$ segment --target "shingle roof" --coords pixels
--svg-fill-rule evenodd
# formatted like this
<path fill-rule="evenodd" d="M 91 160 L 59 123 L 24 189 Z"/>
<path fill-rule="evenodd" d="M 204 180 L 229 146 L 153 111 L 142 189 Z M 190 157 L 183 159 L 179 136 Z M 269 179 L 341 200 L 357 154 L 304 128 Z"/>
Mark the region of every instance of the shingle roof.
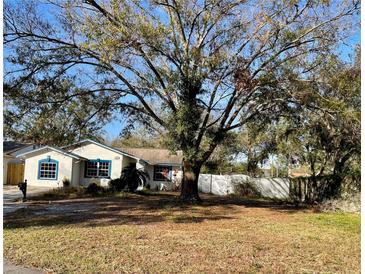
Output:
<path fill-rule="evenodd" d="M 166 149 L 146 148 L 134 148 L 124 147 L 122 148 L 118 148 L 120 149 L 139 158 L 147 161 L 151 164 L 172 164 L 181 165 L 182 163 L 182 151 L 177 151 L 176 154 L 172 154 L 170 150 Z"/>
<path fill-rule="evenodd" d="M 152 165 L 157 164 L 169 164 L 182 165 L 182 152 L 178 150 L 176 154 L 172 154 L 168 149 L 144 148 L 136 148 L 122 147 L 124 148 L 114 147 L 100 143 L 90 139 L 85 139 L 73 144 L 62 147 L 62 149 L 69 150 L 73 147 L 81 145 L 82 143 L 89 142 L 99 145 L 103 147 L 122 154 L 132 158 L 136 158 L 137 160 L 141 160 L 146 161 Z"/>
<path fill-rule="evenodd" d="M 6 153 L 12 152 L 18 150 L 22 148 L 30 145 L 31 144 L 26 144 L 13 141 L 4 141 L 3 144 L 3 152 Z"/>

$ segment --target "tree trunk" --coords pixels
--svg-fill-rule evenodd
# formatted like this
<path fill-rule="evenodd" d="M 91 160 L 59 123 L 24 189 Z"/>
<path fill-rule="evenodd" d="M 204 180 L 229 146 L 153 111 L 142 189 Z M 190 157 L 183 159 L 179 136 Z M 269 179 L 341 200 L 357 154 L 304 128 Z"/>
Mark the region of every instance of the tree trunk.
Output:
<path fill-rule="evenodd" d="M 190 161 L 183 160 L 183 171 L 182 186 L 181 190 L 180 199 L 185 202 L 194 203 L 200 202 L 201 200 L 199 196 L 198 189 L 198 182 L 201 166 L 202 165 L 195 164 Z"/>
<path fill-rule="evenodd" d="M 354 152 L 355 151 L 351 150 L 341 157 L 336 159 L 335 161 L 335 165 L 333 171 L 331 188 L 329 192 L 332 198 L 340 195 L 341 193 L 341 188 L 343 184 L 343 182 L 346 176 L 346 164 L 349 159 L 350 159 Z"/>

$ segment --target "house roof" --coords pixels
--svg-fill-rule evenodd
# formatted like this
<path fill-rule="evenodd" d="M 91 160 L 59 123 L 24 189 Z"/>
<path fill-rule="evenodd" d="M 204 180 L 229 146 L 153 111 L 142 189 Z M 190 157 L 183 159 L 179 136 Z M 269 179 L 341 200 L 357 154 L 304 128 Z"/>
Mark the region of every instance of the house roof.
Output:
<path fill-rule="evenodd" d="M 3 152 L 8 154 L 12 154 L 11 153 L 21 149 L 25 147 L 32 145 L 30 144 L 22 143 L 14 141 L 4 141 L 3 144 Z"/>
<path fill-rule="evenodd" d="M 17 158 L 27 156 L 38 152 L 44 150 L 49 149 L 74 158 L 83 160 L 87 160 L 87 159 L 69 151 L 73 147 L 81 146 L 83 143 L 87 142 L 95 144 L 115 152 L 129 157 L 137 160 L 141 160 L 153 165 L 155 164 L 178 165 L 182 165 L 182 152 L 177 150 L 176 154 L 171 153 L 168 149 L 144 148 L 118 148 L 109 146 L 105 144 L 100 143 L 90 139 L 86 139 L 60 148 L 56 147 L 48 146 L 41 147 L 18 155 Z"/>
<path fill-rule="evenodd" d="M 17 157 L 18 158 L 26 156 L 30 154 L 33 154 L 39 152 L 43 150 L 52 150 L 70 157 L 80 160 L 88 160 L 85 158 L 80 156 L 73 153 L 67 151 L 63 149 L 49 146 L 45 146 L 34 150 L 23 153 L 15 157 Z"/>
<path fill-rule="evenodd" d="M 85 139 L 78 142 L 62 147 L 62 149 L 68 150 L 69 149 L 73 147 L 79 146 L 83 143 L 87 142 L 95 144 L 115 152 L 129 157 L 138 160 L 144 160 L 135 155 L 133 155 L 118 148 L 112 147 L 108 145 L 100 143 L 96 141 L 89 139 Z"/>
<path fill-rule="evenodd" d="M 295 169 L 289 169 L 288 175 L 293 178 L 298 177 L 307 177 L 311 176 L 310 171 L 305 168 L 297 168 Z"/>
<path fill-rule="evenodd" d="M 170 150 L 166 149 L 146 148 L 132 148 L 124 147 L 120 149 L 122 150 L 137 157 L 147 161 L 149 163 L 154 165 L 155 164 L 170 164 L 181 165 L 182 163 L 182 151 L 177 151 L 177 153 L 176 154 L 172 154 Z"/>

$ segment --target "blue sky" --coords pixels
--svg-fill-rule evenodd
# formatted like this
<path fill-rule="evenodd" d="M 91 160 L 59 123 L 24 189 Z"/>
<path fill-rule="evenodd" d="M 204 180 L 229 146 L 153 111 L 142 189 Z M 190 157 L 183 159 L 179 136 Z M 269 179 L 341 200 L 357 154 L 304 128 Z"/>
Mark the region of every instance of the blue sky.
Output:
<path fill-rule="evenodd" d="M 102 129 L 105 131 L 105 137 L 107 140 L 108 141 L 112 141 L 112 140 L 117 138 L 124 127 L 125 125 L 125 121 L 122 121 L 115 119 L 114 120 L 105 125 L 106 126 Z"/>

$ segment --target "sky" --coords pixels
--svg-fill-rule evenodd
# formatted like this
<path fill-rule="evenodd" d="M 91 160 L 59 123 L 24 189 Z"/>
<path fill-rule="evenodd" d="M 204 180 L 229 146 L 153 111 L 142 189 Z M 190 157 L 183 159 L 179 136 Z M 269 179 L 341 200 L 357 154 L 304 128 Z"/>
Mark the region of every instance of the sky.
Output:
<path fill-rule="evenodd" d="M 105 125 L 106 126 L 102 129 L 105 131 L 105 137 L 107 140 L 105 141 L 113 141 L 111 140 L 116 139 L 119 137 L 120 133 L 124 127 L 125 126 L 125 122 L 124 120 L 120 121 L 116 119 L 114 119 L 114 120 Z"/>

